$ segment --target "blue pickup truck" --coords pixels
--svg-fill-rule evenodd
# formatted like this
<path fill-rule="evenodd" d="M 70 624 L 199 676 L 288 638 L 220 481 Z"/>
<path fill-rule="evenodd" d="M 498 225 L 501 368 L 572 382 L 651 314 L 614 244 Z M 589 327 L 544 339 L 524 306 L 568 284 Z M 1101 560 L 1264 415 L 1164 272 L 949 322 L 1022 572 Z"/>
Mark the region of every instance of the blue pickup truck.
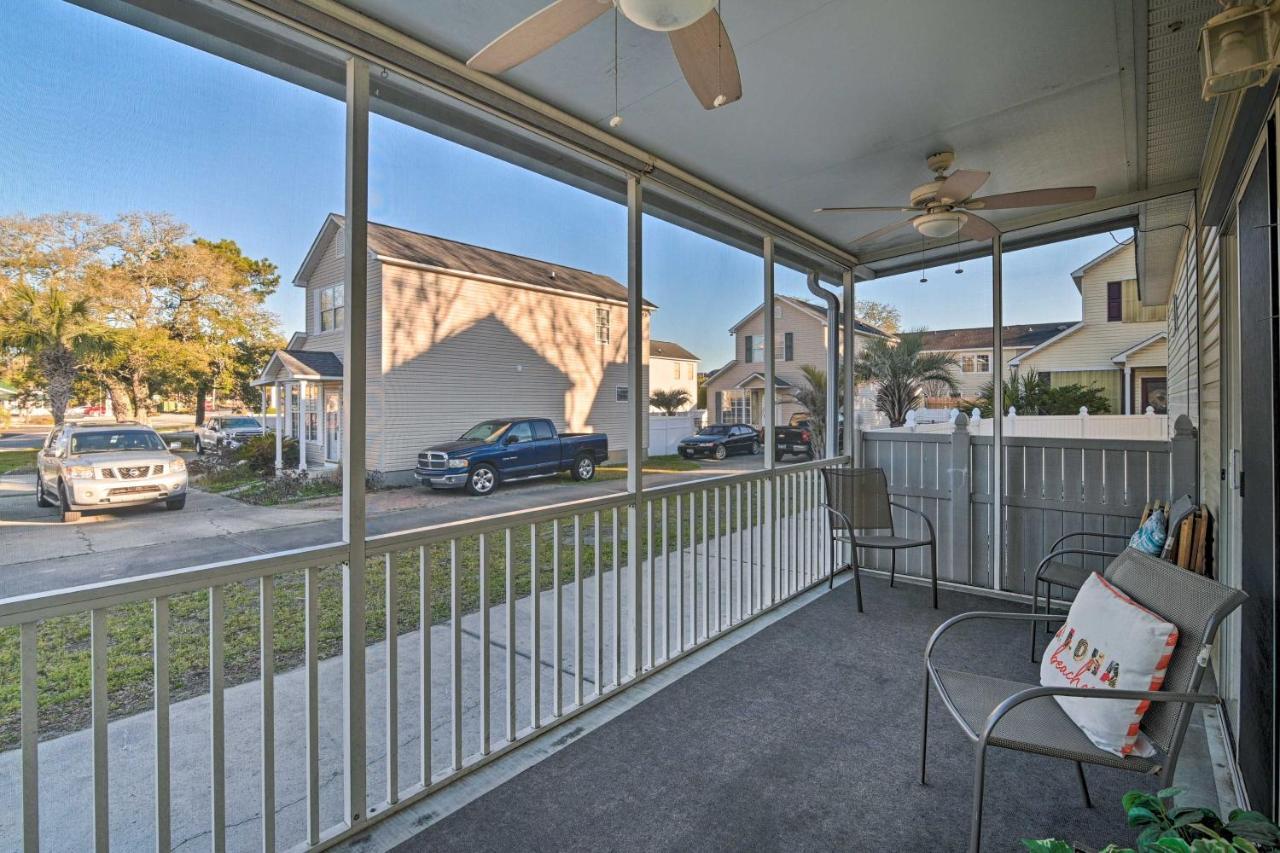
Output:
<path fill-rule="evenodd" d="M 608 458 L 608 443 L 606 434 L 584 433 L 558 433 L 550 420 L 543 418 L 508 418 L 482 421 L 466 431 L 457 440 L 432 446 L 419 453 L 414 475 L 420 483 L 436 488 L 465 488 L 471 495 L 489 495 L 503 482 L 570 472 L 574 479 L 584 481 L 594 478 L 596 465 Z"/>

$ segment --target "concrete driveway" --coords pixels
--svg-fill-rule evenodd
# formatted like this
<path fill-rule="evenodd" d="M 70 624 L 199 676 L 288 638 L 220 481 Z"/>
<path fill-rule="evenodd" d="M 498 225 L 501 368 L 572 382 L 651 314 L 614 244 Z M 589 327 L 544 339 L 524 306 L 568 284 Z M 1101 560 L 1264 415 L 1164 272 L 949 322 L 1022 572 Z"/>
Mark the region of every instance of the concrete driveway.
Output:
<path fill-rule="evenodd" d="M 0 476 L 0 598 L 265 554 L 338 541 L 341 536 L 341 499 L 336 497 L 285 507 L 260 507 L 193 489 L 183 511 L 168 511 L 160 505 L 86 514 L 77 522 L 62 524 L 55 510 L 36 507 L 34 496 L 34 474 Z M 368 528 L 371 534 L 389 533 L 625 491 L 625 479 L 581 483 L 538 480 L 508 484 L 489 497 L 477 498 L 458 491 L 437 492 L 417 487 L 374 492 L 367 499 Z M 699 471 L 648 476 L 645 483 L 652 485 L 760 469 L 763 457 L 735 456 L 721 462 L 706 460 Z"/>

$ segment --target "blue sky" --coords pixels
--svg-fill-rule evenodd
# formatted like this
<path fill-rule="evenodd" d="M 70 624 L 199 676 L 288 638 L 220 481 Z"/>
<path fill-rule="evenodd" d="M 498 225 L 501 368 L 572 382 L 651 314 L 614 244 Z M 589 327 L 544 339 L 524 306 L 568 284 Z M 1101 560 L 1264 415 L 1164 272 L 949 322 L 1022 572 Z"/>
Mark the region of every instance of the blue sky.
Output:
<path fill-rule="evenodd" d="M 0 105 L 6 131 L 0 138 L 0 215 L 77 209 L 108 217 L 131 210 L 168 211 L 206 238 L 234 238 L 248 254 L 278 263 L 285 282 L 269 303 L 286 334 L 303 326 L 301 291 L 288 285 L 326 213 L 343 209 L 343 105 L 331 99 L 57 0 L 27 0 L 0 19 L 0 48 L 7 60 Z M 619 205 L 377 116 L 371 121 L 370 218 L 383 222 L 625 278 L 625 212 Z M 701 356 L 704 369 L 720 366 L 733 352 L 727 328 L 760 301 L 760 259 L 659 221 L 645 219 L 645 296 L 661 306 L 654 318 L 653 337 L 678 341 Z M 889 302 L 901 309 L 906 327 L 941 328 L 990 323 L 990 261 L 967 261 L 957 276 L 952 265 L 928 271 L 923 285 L 919 271 L 859 285 L 859 297 Z M 1005 315 L 1008 323 L 1079 319 L 1080 305 L 1068 272 L 1115 243 L 1105 234 L 1005 256 Z M 781 271 L 778 292 L 807 296 L 802 275 Z"/>

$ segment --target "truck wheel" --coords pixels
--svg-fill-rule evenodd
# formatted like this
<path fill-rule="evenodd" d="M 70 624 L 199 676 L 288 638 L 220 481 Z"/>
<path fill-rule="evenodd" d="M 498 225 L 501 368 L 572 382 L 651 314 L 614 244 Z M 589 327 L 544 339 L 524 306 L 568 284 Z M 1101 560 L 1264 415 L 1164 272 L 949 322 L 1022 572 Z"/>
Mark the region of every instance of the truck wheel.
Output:
<path fill-rule="evenodd" d="M 728 455 L 726 446 L 722 444 L 716 446 L 713 452 L 714 458 L 719 461 L 725 459 Z"/>
<path fill-rule="evenodd" d="M 81 517 L 81 513 L 70 508 L 69 502 L 60 483 L 59 488 L 59 496 L 60 518 L 61 522 L 71 522 L 78 521 Z"/>
<path fill-rule="evenodd" d="M 195 450 L 198 455 L 203 455 L 205 451 L 201 440 L 199 436 L 196 436 L 194 442 Z"/>
<path fill-rule="evenodd" d="M 468 477 L 466 484 L 466 491 L 472 495 L 483 496 L 490 494 L 496 489 L 498 482 L 496 470 L 492 466 L 485 464 L 481 464 L 474 467 Z"/>
<path fill-rule="evenodd" d="M 36 486 L 36 498 L 37 506 L 43 508 L 48 508 L 54 506 L 54 503 L 45 495 L 42 481 L 37 473 Z"/>
<path fill-rule="evenodd" d="M 750 447 L 750 455 L 754 456 L 759 454 L 761 449 L 759 441 L 753 441 Z"/>
<path fill-rule="evenodd" d="M 574 480 L 581 481 L 587 481 L 594 478 L 595 470 L 595 463 L 593 458 L 587 454 L 581 454 L 575 461 L 572 471 L 572 476 Z"/>
<path fill-rule="evenodd" d="M 178 498 L 165 501 L 165 506 L 167 510 L 181 510 L 185 507 L 186 499 L 186 494 Z"/>

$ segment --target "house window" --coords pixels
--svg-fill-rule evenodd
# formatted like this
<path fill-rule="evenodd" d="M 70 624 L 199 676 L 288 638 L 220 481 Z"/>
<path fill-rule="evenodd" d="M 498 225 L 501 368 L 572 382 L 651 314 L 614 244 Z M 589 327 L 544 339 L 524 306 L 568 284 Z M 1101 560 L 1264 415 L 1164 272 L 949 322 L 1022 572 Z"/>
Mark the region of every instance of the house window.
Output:
<path fill-rule="evenodd" d="M 730 397 L 729 401 L 728 418 L 729 422 L 742 423 L 752 423 L 751 401 L 750 396 L 746 393 L 741 392 Z"/>
<path fill-rule="evenodd" d="M 320 289 L 318 294 L 319 298 L 319 318 L 320 332 L 329 331 L 338 329 L 342 327 L 344 318 L 344 288 L 342 284 L 338 284 Z"/>
<path fill-rule="evenodd" d="M 598 307 L 596 310 L 596 337 L 597 343 L 606 344 L 610 343 L 610 312 L 608 308 Z"/>
<path fill-rule="evenodd" d="M 966 354 L 959 357 L 960 364 L 962 373 L 986 373 L 990 372 L 990 355 L 984 353 L 980 354 Z"/>
<path fill-rule="evenodd" d="M 754 336 L 750 335 L 746 335 L 744 338 L 744 361 L 751 364 L 754 360 Z"/>
<path fill-rule="evenodd" d="M 308 385 L 305 396 L 304 411 L 304 434 L 306 442 L 318 442 L 318 414 L 319 388 L 315 385 Z"/>
<path fill-rule="evenodd" d="M 1122 320 L 1122 282 L 1107 282 L 1107 322 L 1118 322 Z"/>
<path fill-rule="evenodd" d="M 790 332 L 784 333 L 783 352 L 783 361 L 790 362 L 794 360 L 794 333 Z"/>
<path fill-rule="evenodd" d="M 625 385 L 615 386 L 615 398 L 617 402 L 629 402 L 629 386 Z"/>
<path fill-rule="evenodd" d="M 1047 386 L 1052 386 L 1051 373 L 1046 371 L 1039 371 L 1036 375 L 1038 381 Z"/>

